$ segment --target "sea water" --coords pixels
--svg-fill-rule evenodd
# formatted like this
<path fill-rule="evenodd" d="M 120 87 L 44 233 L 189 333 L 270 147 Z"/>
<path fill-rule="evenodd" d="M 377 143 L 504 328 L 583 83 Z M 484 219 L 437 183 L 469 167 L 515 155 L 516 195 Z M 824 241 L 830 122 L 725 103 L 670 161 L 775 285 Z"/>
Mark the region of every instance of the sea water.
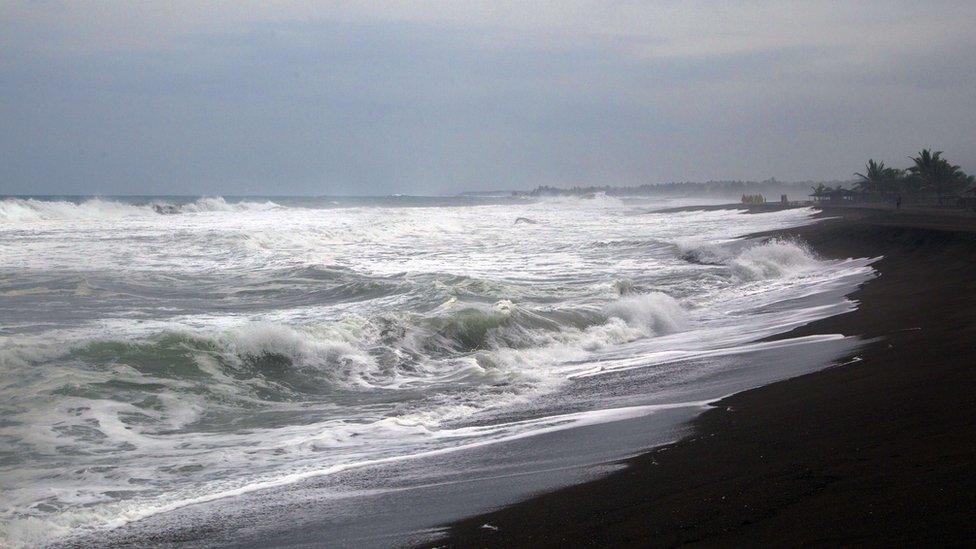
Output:
<path fill-rule="evenodd" d="M 830 334 L 782 342 L 762 341 L 814 320 L 853 309 L 844 295 L 873 274 L 868 259 L 825 260 L 796 240 L 742 238 L 749 234 L 813 223 L 814 210 L 802 208 L 755 214 L 734 210 L 661 211 L 693 200 L 498 197 L 272 198 L 7 198 L 0 200 L 0 546 L 35 546 L 95 533 L 193 505 L 356 469 L 449 453 L 586 425 L 632 419 L 676 407 L 702 407 L 702 385 L 743 376 L 724 358 L 773 347 L 814 345 L 842 337 Z M 640 376 L 640 383 L 619 383 L 620 375 Z"/>

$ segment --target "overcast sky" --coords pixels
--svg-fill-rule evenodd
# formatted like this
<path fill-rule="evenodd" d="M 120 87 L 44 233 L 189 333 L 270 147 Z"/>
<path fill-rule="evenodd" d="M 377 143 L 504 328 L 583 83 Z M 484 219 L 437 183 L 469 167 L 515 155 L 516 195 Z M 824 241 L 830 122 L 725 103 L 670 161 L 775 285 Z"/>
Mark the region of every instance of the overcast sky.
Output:
<path fill-rule="evenodd" d="M 627 184 L 716 179 L 848 179 L 870 156 L 903 168 L 909 154 L 930 145 L 967 170 L 976 172 L 976 1 L 729 2 L 714 1 L 492 2 L 288 2 L 251 5 L 234 2 L 0 2 L 0 194 L 437 194 L 466 190 L 530 188 L 538 185 Z"/>

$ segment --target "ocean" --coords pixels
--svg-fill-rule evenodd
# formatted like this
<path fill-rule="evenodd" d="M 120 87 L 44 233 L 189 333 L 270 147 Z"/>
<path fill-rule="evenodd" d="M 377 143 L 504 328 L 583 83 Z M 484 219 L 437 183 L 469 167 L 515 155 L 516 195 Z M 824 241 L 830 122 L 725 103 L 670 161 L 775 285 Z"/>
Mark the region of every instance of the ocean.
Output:
<path fill-rule="evenodd" d="M 770 337 L 857 306 L 844 296 L 874 274 L 870 259 L 823 260 L 801 242 L 747 236 L 816 222 L 808 207 L 754 214 L 736 210 L 673 210 L 708 200 L 643 198 L 405 197 L 371 198 L 11 197 L 0 199 L 0 546 L 29 547 L 100 535 L 111 529 L 139 524 L 162 529 L 160 517 L 217 502 L 247 501 L 251 511 L 267 504 L 253 495 L 276 491 L 279 504 L 285 487 L 319 479 L 317 499 L 360 498 L 346 525 L 364 522 L 362 509 L 381 508 L 386 489 L 401 491 L 416 477 L 426 485 L 457 456 L 477 453 L 484 473 L 509 443 L 634 420 L 667 432 L 723 395 L 826 366 L 856 341 L 838 334 L 774 340 Z M 591 435 L 579 456 L 620 457 L 643 449 L 640 442 L 605 442 Z M 536 447 L 535 458 L 505 458 L 523 468 L 544 462 L 548 447 Z M 568 467 L 574 442 L 571 435 L 558 448 Z M 402 527 L 433 527 L 430 515 Z M 459 507 L 473 512 L 493 503 L 486 500 Z M 354 472 L 356 483 L 324 482 Z"/>

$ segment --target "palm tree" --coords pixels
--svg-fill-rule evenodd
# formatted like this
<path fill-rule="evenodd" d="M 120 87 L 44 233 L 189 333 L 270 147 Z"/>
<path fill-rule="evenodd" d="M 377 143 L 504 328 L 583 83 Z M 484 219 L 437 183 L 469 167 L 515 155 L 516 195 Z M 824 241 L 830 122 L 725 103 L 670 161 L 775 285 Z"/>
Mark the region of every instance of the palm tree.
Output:
<path fill-rule="evenodd" d="M 812 192 L 812 196 L 819 198 L 825 195 L 830 191 L 830 187 L 821 182 L 815 186 L 811 186 Z"/>
<path fill-rule="evenodd" d="M 929 149 L 924 149 L 915 157 L 909 157 L 915 164 L 906 170 L 911 174 L 916 186 L 921 189 L 927 189 L 931 183 L 931 175 L 937 171 L 936 165 L 941 159 L 942 151 L 937 151 L 933 154 Z"/>
<path fill-rule="evenodd" d="M 920 190 L 925 190 L 935 192 L 941 195 L 953 193 L 965 184 L 967 177 L 959 166 L 950 164 L 947 160 L 941 158 L 942 151 L 932 152 L 928 149 L 923 149 L 917 157 L 910 157 L 915 164 L 907 169 L 916 181 Z"/>
<path fill-rule="evenodd" d="M 857 188 L 862 191 L 868 192 L 877 190 L 881 185 L 883 177 L 883 172 L 885 167 L 883 162 L 876 162 L 872 159 L 869 159 L 864 174 L 856 172 L 853 174 L 860 179 L 856 182 Z"/>
<path fill-rule="evenodd" d="M 894 168 L 885 167 L 884 162 L 877 162 L 872 159 L 867 162 L 865 174 L 854 173 L 859 179 L 856 183 L 858 189 L 864 192 L 880 192 L 888 190 L 896 190 L 891 188 L 902 176 L 902 171 Z"/>

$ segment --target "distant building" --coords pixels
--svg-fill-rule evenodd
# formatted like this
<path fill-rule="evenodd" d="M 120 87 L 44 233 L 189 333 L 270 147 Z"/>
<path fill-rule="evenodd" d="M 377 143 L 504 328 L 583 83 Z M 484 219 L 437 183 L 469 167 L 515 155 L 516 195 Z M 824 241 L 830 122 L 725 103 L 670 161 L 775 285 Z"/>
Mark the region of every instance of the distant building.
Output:
<path fill-rule="evenodd" d="M 852 203 L 857 193 L 850 189 L 837 188 L 831 189 L 819 190 L 810 195 L 814 201 L 821 203 L 839 204 L 846 203 Z"/>
<path fill-rule="evenodd" d="M 966 188 L 961 191 L 959 199 L 959 205 L 964 208 L 976 210 L 976 183 L 970 183 Z"/>

